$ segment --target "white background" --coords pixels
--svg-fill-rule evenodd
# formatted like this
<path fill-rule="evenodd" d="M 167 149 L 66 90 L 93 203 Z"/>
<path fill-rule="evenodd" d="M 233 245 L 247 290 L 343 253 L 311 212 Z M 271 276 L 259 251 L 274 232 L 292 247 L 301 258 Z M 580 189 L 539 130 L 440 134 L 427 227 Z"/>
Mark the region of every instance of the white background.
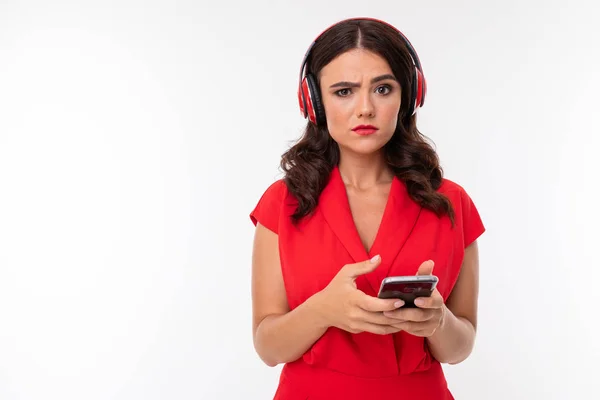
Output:
<path fill-rule="evenodd" d="M 297 107 L 296 88 L 301 58 L 312 39 L 330 24 L 346 17 L 369 16 L 391 21 L 409 37 L 419 52 L 429 86 L 428 98 L 418 117 L 418 127 L 436 143 L 447 177 L 461 184 L 473 198 L 489 231 L 480 239 L 481 263 L 480 321 L 476 347 L 471 357 L 461 365 L 445 367 L 449 384 L 457 399 L 544 399 L 597 398 L 600 349 L 598 337 L 600 263 L 596 255 L 599 242 L 598 177 L 600 58 L 597 2 L 521 1 L 250 1 L 202 3 L 196 1 L 24 2 L 0 0 L 0 399 L 146 399 L 271 399 L 280 369 L 264 366 L 254 352 L 251 336 L 250 263 L 253 228 L 248 215 L 263 191 L 278 176 L 279 157 L 304 126 Z"/>

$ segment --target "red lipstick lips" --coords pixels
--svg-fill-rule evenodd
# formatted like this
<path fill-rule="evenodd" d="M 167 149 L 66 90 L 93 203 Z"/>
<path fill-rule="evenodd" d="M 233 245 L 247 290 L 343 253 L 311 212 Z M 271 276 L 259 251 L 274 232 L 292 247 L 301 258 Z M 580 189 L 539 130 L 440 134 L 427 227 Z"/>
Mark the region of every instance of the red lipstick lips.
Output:
<path fill-rule="evenodd" d="M 375 133 L 378 129 L 377 127 L 370 125 L 359 125 L 351 129 L 355 132 L 360 135 L 369 135 Z"/>

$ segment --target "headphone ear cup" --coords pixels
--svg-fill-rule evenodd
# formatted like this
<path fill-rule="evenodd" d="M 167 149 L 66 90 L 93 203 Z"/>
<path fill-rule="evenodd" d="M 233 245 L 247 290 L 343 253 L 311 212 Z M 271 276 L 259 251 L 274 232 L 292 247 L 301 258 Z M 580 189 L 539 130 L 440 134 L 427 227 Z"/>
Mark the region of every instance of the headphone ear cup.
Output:
<path fill-rule="evenodd" d="M 424 103 L 426 91 L 426 82 L 424 77 L 420 70 L 417 69 L 416 73 L 417 75 L 417 86 L 418 90 L 416 99 L 415 104 L 415 109 L 418 108 L 422 107 Z"/>
<path fill-rule="evenodd" d="M 310 86 L 309 79 L 311 79 L 307 76 L 302 80 L 301 89 L 301 94 L 299 94 L 300 109 L 304 118 L 308 118 L 312 123 L 316 123 L 315 109 L 312 101 L 313 97 Z M 304 107 L 304 102 L 306 102 L 306 107 Z"/>
<path fill-rule="evenodd" d="M 414 78 L 412 84 L 411 103 L 410 101 L 411 107 L 408 111 L 407 115 L 414 115 L 418 108 L 422 107 L 424 103 L 425 94 L 426 90 L 426 83 L 423 75 L 419 69 L 415 67 L 415 71 Z"/>
<path fill-rule="evenodd" d="M 307 110 L 304 105 L 304 99 L 308 98 L 308 97 L 305 92 L 305 87 L 306 85 L 304 80 L 303 80 L 297 92 L 299 106 L 301 114 L 303 118 L 307 118 L 308 115 Z"/>
<path fill-rule="evenodd" d="M 415 114 L 417 106 L 417 99 L 419 90 L 418 85 L 419 84 L 418 77 L 418 71 L 416 67 L 415 69 L 415 73 L 411 83 L 411 96 L 409 102 L 409 108 L 406 115 L 409 116 Z"/>
<path fill-rule="evenodd" d="M 307 88 L 309 93 L 309 97 L 313 114 L 311 120 L 314 124 L 319 125 L 324 125 L 326 121 L 325 113 L 316 79 L 312 74 L 308 74 L 305 79 Z"/>

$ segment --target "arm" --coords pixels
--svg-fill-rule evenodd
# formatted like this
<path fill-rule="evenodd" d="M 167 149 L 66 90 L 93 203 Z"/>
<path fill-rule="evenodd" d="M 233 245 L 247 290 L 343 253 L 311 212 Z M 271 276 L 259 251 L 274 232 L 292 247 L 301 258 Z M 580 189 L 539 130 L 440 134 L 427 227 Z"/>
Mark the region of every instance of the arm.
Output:
<path fill-rule="evenodd" d="M 432 336 L 426 338 L 432 355 L 439 361 L 443 363 L 457 364 L 465 360 L 471 354 L 475 341 L 477 322 L 477 314 L 479 269 L 478 242 L 474 242 L 465 249 L 465 256 L 457 282 L 444 307 L 444 316 L 441 324 Z"/>
<path fill-rule="evenodd" d="M 253 336 L 254 346 L 260 358 L 269 366 L 275 366 L 281 363 L 294 361 L 303 355 L 327 330 L 326 325 L 315 310 L 315 295 L 293 310 L 289 310 L 281 269 L 278 246 L 278 235 L 258 223 L 256 230 L 253 247 L 252 264 L 252 296 L 253 318 Z"/>

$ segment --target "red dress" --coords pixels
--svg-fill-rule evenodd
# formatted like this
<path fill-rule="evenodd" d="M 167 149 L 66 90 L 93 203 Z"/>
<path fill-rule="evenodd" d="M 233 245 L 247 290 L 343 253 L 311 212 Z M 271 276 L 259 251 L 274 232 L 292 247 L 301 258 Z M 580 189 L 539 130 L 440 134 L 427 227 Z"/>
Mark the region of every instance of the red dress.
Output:
<path fill-rule="evenodd" d="M 439 279 L 438 290 L 446 301 L 458 277 L 466 247 L 479 237 L 485 230 L 475 205 L 462 187 L 446 178 L 438 191 L 446 195 L 455 208 L 455 226 L 453 230 L 448 216 L 440 217 L 411 200 L 402 181 L 394 177 L 379 230 L 368 254 L 362 244 L 352 217 L 345 187 L 338 168 L 334 167 L 328 184 L 321 194 L 315 213 L 294 226 L 289 217 L 294 211 L 297 202 L 288 191 L 282 179 L 269 186 L 250 215 L 253 224 L 258 222 L 278 234 L 281 265 L 289 306 L 292 310 L 318 291 L 323 290 L 344 264 L 361 262 L 377 254 L 381 254 L 381 265 L 374 271 L 355 280 L 358 288 L 367 294 L 376 296 L 382 279 L 394 275 L 415 275 L 420 264 L 430 258 L 435 262 L 434 273 Z M 379 335 L 366 332 L 354 334 L 332 327 L 298 360 L 284 365 L 274 400 L 315 400 L 413 399 L 426 400 L 453 399 L 447 385 L 441 365 L 430 353 L 425 339 L 402 331 L 395 334 Z"/>

